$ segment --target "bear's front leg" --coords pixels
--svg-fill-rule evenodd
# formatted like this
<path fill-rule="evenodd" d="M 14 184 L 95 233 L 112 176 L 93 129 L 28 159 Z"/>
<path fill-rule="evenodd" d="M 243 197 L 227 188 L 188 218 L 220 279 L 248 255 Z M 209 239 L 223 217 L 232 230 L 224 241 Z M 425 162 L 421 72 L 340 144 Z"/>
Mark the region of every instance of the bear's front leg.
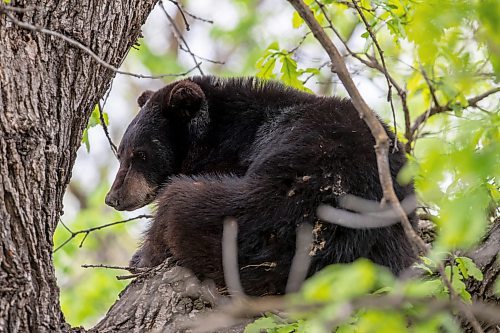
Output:
<path fill-rule="evenodd" d="M 220 272 L 221 259 L 219 254 L 222 231 L 222 218 L 235 212 L 228 212 L 224 207 L 235 207 L 229 203 L 238 191 L 227 191 L 236 187 L 237 178 L 229 177 L 201 177 L 194 178 L 182 176 L 174 178 L 160 193 L 157 199 L 158 209 L 149 228 L 145 233 L 142 244 L 130 261 L 130 267 L 154 267 L 171 257 L 188 267 L 192 268 L 195 273 L 199 273 L 198 267 L 202 266 Z"/>
<path fill-rule="evenodd" d="M 165 237 L 166 235 L 166 226 L 162 223 L 156 223 L 154 219 L 149 229 L 146 233 L 141 245 L 132 257 L 128 266 L 138 268 L 153 267 L 160 264 L 168 258 L 172 257 Z"/>

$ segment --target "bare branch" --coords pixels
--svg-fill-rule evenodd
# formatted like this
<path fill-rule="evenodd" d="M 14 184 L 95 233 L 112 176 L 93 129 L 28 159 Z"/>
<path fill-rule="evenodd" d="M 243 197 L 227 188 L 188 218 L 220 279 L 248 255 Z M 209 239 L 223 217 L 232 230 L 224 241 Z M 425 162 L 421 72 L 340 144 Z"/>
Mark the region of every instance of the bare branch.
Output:
<path fill-rule="evenodd" d="M 437 98 L 436 93 L 434 87 L 425 70 L 424 70 L 421 65 L 420 69 L 420 73 L 421 72 L 428 87 L 430 92 L 431 96 L 436 108 L 440 108 L 440 104 Z"/>
<path fill-rule="evenodd" d="M 380 182 L 383 190 L 384 200 L 388 200 L 400 216 L 402 225 L 407 235 L 414 245 L 423 253 L 427 252 L 427 248 L 425 243 L 418 235 L 412 227 L 409 220 L 401 206 L 397 197 L 394 191 L 392 179 L 390 171 L 388 156 L 389 144 L 389 139 L 387 134 L 381 123 L 373 112 L 368 106 L 357 89 L 352 79 L 338 50 L 315 18 L 309 7 L 301 0 L 288 0 L 294 7 L 302 18 L 307 24 L 315 37 L 323 47 L 329 56 L 332 62 L 332 71 L 336 73 L 350 96 L 353 104 L 369 128 L 376 141 L 375 149 L 379 173 Z"/>
<path fill-rule="evenodd" d="M 211 20 L 206 19 L 195 15 L 187 11 L 182 5 L 182 4 L 177 1 L 173 0 L 169 0 L 169 2 L 173 3 L 182 13 L 185 24 L 187 24 L 184 14 L 196 20 L 207 23 L 211 24 L 215 23 Z M 186 25 L 186 28 L 189 32 L 189 30 Z"/>
<path fill-rule="evenodd" d="M 223 268 L 225 281 L 229 292 L 232 296 L 241 297 L 245 296 L 243 288 L 241 284 L 239 273 L 238 258 L 238 252 L 237 239 L 238 227 L 236 219 L 227 216 L 224 221 L 223 237 L 222 242 Z"/>
<path fill-rule="evenodd" d="M 183 36 L 180 30 L 173 19 L 168 13 L 165 8 L 162 1 L 157 2 L 164 13 L 171 26 L 173 29 L 174 35 L 176 39 L 180 41 L 180 44 L 184 44 L 185 50 L 191 57 L 192 58 L 195 65 L 195 66 L 201 75 L 205 75 L 202 69 L 201 68 L 201 63 L 199 63 L 196 57 L 196 56 L 191 50 L 187 42 Z"/>
<path fill-rule="evenodd" d="M 99 101 L 97 104 L 99 115 L 100 122 L 106 137 L 109 143 L 111 150 L 116 158 L 117 155 L 117 148 L 115 144 L 113 143 L 111 138 L 109 134 L 108 128 L 104 119 L 103 110 Z"/>
<path fill-rule="evenodd" d="M 365 55 L 368 59 L 363 58 L 357 53 L 352 51 L 349 46 L 347 42 L 342 37 L 338 31 L 334 26 L 324 7 L 324 5 L 318 1 L 316 1 L 319 7 L 328 23 L 328 28 L 332 30 L 337 37 L 341 42 L 348 53 L 363 64 L 382 73 L 389 81 L 396 90 L 398 95 L 400 98 L 403 110 L 405 123 L 405 136 L 407 140 L 410 132 L 410 113 L 407 101 L 407 94 L 406 90 L 399 85 L 399 84 L 383 65 L 381 65 L 375 57 L 373 57 L 366 53 Z M 341 2 L 350 7 L 355 7 L 351 3 L 345 2 Z M 364 10 L 368 11 L 369 10 L 359 6 L 358 3 L 358 7 Z M 406 149 L 408 151 L 410 150 Z"/>
<path fill-rule="evenodd" d="M 0 11 L 6 10 L 7 11 L 15 12 L 19 13 L 23 13 L 31 11 L 37 9 L 43 10 L 43 8 L 41 7 L 32 6 L 24 7 L 16 7 L 9 5 L 4 2 L 1 2 L 0 5 Z"/>
<path fill-rule="evenodd" d="M 310 254 L 311 247 L 313 240 L 313 229 L 311 225 L 307 223 L 303 223 L 297 227 L 296 234 L 296 250 L 291 265 L 286 288 L 286 293 L 290 293 L 297 292 L 306 278 L 311 260 Z"/>
<path fill-rule="evenodd" d="M 430 109 L 426 112 L 418 117 L 417 118 L 411 128 L 411 136 L 414 140 L 413 136 L 420 126 L 427 121 L 427 119 L 434 115 L 452 110 L 452 104 L 449 103 L 443 106 L 435 106 Z M 500 92 L 500 87 L 495 87 L 481 94 L 471 98 L 467 99 L 468 105 L 467 107 L 477 107 L 478 102 L 484 99 L 493 94 Z"/>
<path fill-rule="evenodd" d="M 205 61 L 211 63 L 221 65 L 225 64 L 225 62 L 206 58 L 193 53 L 193 54 L 197 59 Z M 179 46 L 179 48 L 180 50 L 187 53 L 191 54 L 191 51 L 187 50 L 181 43 Z"/>
<path fill-rule="evenodd" d="M 139 219 L 146 218 L 151 218 L 154 216 L 150 215 L 143 214 L 135 217 L 106 224 L 95 227 L 90 228 L 81 230 L 74 232 L 71 230 L 61 221 L 60 222 L 66 229 L 71 235 L 68 239 L 67 239 L 52 252 L 54 253 L 64 246 L 79 234 L 84 234 L 83 238 L 78 247 L 82 247 L 84 241 L 90 233 L 99 230 L 112 226 L 125 223 Z"/>
<path fill-rule="evenodd" d="M 41 32 L 41 33 L 56 37 L 65 41 L 69 44 L 78 48 L 90 56 L 98 63 L 104 67 L 111 70 L 116 73 L 141 78 L 160 79 L 158 78 L 184 76 L 192 72 L 192 71 L 200 65 L 198 65 L 192 68 L 185 72 L 176 74 L 147 75 L 133 73 L 120 70 L 116 67 L 110 64 L 102 59 L 90 49 L 86 46 L 79 42 L 60 33 L 38 26 L 37 26 L 24 22 L 18 20 L 11 15 L 5 10 L 4 6 L 0 6 L 0 12 L 2 12 L 9 18 L 10 22 L 15 24 L 21 28 L 33 31 Z"/>
<path fill-rule="evenodd" d="M 197 333 L 214 332 L 237 325 L 254 316 L 259 315 L 265 312 L 276 311 L 286 308 L 287 303 L 285 296 L 264 296 L 266 297 L 251 298 L 247 297 L 243 298 L 233 298 L 231 302 L 220 307 L 218 310 L 208 314 L 199 319 L 189 323 L 187 328 L 192 329 L 192 331 Z"/>
<path fill-rule="evenodd" d="M 392 97 L 392 86 L 391 81 L 389 78 L 389 72 L 387 68 L 384 56 L 384 53 L 377 40 L 376 37 L 362 10 L 359 6 L 357 0 L 352 0 L 352 3 L 358 14 L 362 20 L 372 40 L 379 55 L 382 65 L 382 71 L 385 77 L 388 86 L 387 99 L 390 105 L 393 117 L 395 136 L 395 140 L 393 148 L 394 151 L 397 151 L 398 147 L 397 140 L 397 128 L 395 112 L 394 105 Z"/>
<path fill-rule="evenodd" d="M 286 296 L 265 296 L 267 297 L 253 298 L 235 299 L 231 302 L 223 306 L 217 311 L 211 313 L 200 319 L 190 323 L 190 328 L 193 328 L 193 332 L 211 332 L 230 327 L 240 323 L 247 318 L 259 315 L 266 312 L 273 312 L 285 310 L 291 312 L 296 312 L 313 311 L 316 309 L 324 307 L 324 304 L 303 304 L 296 302 L 292 303 L 287 301 Z M 453 311 L 458 309 L 458 304 L 454 301 L 432 297 L 411 297 L 395 294 L 378 295 L 372 294 L 352 299 L 338 306 L 339 310 L 335 312 L 329 322 L 329 326 L 334 327 L 340 324 L 360 309 L 368 308 L 382 310 L 395 310 L 407 308 L 408 303 L 425 306 L 428 310 L 429 316 L 432 316 L 443 311 Z M 461 303 L 472 314 L 483 321 L 496 325 L 500 324 L 500 318 L 498 315 L 500 308 L 496 305 L 479 302 L 473 302 L 472 305 Z"/>
<path fill-rule="evenodd" d="M 138 271 L 141 272 L 145 272 L 150 270 L 150 268 L 142 268 L 138 267 L 122 266 L 111 265 L 99 264 L 84 264 L 80 266 L 83 268 L 104 268 L 108 269 L 125 270 L 130 272 L 134 272 Z"/>
<path fill-rule="evenodd" d="M 183 21 L 185 25 L 186 30 L 188 31 L 190 30 L 190 26 L 187 20 L 183 9 L 178 2 L 173 0 L 169 0 L 169 2 L 173 3 L 177 8 L 182 17 Z"/>

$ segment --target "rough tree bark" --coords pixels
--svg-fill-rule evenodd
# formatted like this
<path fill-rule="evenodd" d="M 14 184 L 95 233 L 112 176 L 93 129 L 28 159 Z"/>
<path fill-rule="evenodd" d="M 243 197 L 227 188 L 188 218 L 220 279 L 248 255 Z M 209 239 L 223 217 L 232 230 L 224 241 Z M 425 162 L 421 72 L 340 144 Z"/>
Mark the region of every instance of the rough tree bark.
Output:
<path fill-rule="evenodd" d="M 58 38 L 21 28 L 9 22 L 4 12 L 0 15 L 0 332 L 56 332 L 69 330 L 61 313 L 52 257 L 52 237 L 60 216 L 63 212 L 62 199 L 69 180 L 83 131 L 93 107 L 109 86 L 114 73 L 99 65 L 81 50 Z M 140 33 L 141 26 L 154 5 L 155 0 L 123 0 L 109 1 L 87 0 L 11 1 L 10 6 L 28 9 L 22 12 L 7 11 L 18 20 L 59 32 L 84 44 L 106 61 L 116 66 L 120 64 Z"/>

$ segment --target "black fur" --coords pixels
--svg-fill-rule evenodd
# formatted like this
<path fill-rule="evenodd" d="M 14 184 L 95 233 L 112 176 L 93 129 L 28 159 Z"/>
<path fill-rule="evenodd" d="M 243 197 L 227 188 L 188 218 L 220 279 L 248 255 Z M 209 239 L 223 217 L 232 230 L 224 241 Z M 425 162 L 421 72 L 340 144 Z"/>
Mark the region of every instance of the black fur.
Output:
<path fill-rule="evenodd" d="M 338 198 L 347 193 L 373 200 L 380 200 L 382 196 L 378 175 L 373 136 L 348 99 L 321 97 L 291 89 L 275 82 L 260 81 L 254 78 L 221 79 L 214 77 L 194 77 L 186 81 L 171 84 L 151 95 L 138 115 L 124 136 L 119 150 L 133 149 L 137 146 L 149 146 L 152 137 L 160 135 L 161 149 L 170 153 L 155 157 L 155 149 L 150 149 L 148 166 L 143 172 L 147 179 L 154 179 L 154 183 L 166 182 L 158 186 L 157 213 L 140 249 L 131 262 L 137 266 L 155 266 L 171 255 L 202 278 L 211 278 L 220 286 L 224 285 L 221 254 L 222 222 L 225 216 L 234 216 L 238 222 L 238 255 L 242 284 L 248 293 L 256 295 L 283 293 L 295 247 L 296 226 L 302 223 L 311 223 L 315 228 L 315 241 L 309 275 L 330 264 L 351 262 L 357 258 L 364 257 L 389 268 L 396 274 L 411 264 L 415 256 L 400 224 L 385 228 L 356 230 L 317 221 L 315 211 L 320 202 L 338 206 Z M 199 85 L 205 97 L 197 112 L 182 113 L 182 105 L 168 106 L 169 96 L 176 84 Z M 406 160 L 401 150 L 389 155 L 393 180 Z M 399 186 L 395 180 L 396 192 L 400 200 L 414 192 L 411 186 Z M 188 114 L 190 119 L 182 121 L 173 114 Z"/>

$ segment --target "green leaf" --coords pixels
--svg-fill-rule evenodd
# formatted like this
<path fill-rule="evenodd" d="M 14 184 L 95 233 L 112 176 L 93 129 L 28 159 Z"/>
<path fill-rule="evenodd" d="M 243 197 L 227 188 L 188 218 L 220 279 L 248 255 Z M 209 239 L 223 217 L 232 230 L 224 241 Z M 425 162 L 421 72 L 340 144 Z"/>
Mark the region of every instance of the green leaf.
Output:
<path fill-rule="evenodd" d="M 90 146 L 88 134 L 88 129 L 86 128 L 83 133 L 82 139 L 82 143 L 84 143 L 88 154 L 89 151 L 90 153 Z"/>
<path fill-rule="evenodd" d="M 468 279 L 470 275 L 473 278 L 478 281 L 482 281 L 483 279 L 483 275 L 481 271 L 476 265 L 473 261 L 473 260 L 467 257 L 457 257 L 455 260 L 464 278 Z"/>
<path fill-rule="evenodd" d="M 497 279 L 495 283 L 494 290 L 495 290 L 495 294 L 498 296 L 500 296 L 500 277 L 498 278 Z"/>
<path fill-rule="evenodd" d="M 277 324 L 273 318 L 271 317 L 264 317 L 256 320 L 252 323 L 246 326 L 244 332 L 245 333 L 261 333 L 262 331 L 266 331 L 273 328 L 276 328 Z"/>
<path fill-rule="evenodd" d="M 402 313 L 394 311 L 383 311 L 373 309 L 375 310 L 368 310 L 360 316 L 357 329 L 358 332 L 371 332 L 375 333 L 398 332 L 408 332 L 407 327 L 406 321 Z"/>
<path fill-rule="evenodd" d="M 256 75 L 258 77 L 266 79 L 270 79 L 274 77 L 274 71 L 273 73 L 276 63 L 276 58 L 274 57 L 268 57 L 266 61 L 262 64 L 259 70 Z"/>
<path fill-rule="evenodd" d="M 463 282 L 463 278 L 464 278 L 461 273 L 459 268 L 456 266 L 446 266 L 445 269 L 445 274 L 448 279 L 451 283 L 453 290 L 465 300 L 468 301 L 472 300 L 471 299 L 471 295 L 467 292 L 465 283 Z"/>
<path fill-rule="evenodd" d="M 435 278 L 423 281 L 417 280 L 410 280 L 403 284 L 403 291 L 406 296 L 415 297 L 429 297 L 438 295 L 443 293 L 444 289 L 443 283 L 441 279 Z"/>
<path fill-rule="evenodd" d="M 297 29 L 298 28 L 305 22 L 303 20 L 297 11 L 296 10 L 293 14 L 292 23 L 293 28 Z"/>
<path fill-rule="evenodd" d="M 285 83 L 293 87 L 301 87 L 303 86 L 300 80 L 298 80 L 299 73 L 297 70 L 297 65 L 296 61 L 292 59 L 290 55 L 287 54 L 280 57 L 282 62 L 281 73 L 282 73 L 281 80 Z"/>
<path fill-rule="evenodd" d="M 273 42 L 268 46 L 266 50 L 269 51 L 279 51 L 279 43 L 276 41 Z"/>
<path fill-rule="evenodd" d="M 351 264 L 339 264 L 328 266 L 305 282 L 302 292 L 304 298 L 309 301 L 338 301 L 371 292 L 383 287 L 390 287 L 394 282 L 392 275 L 385 269 L 375 265 L 367 259 L 359 259 Z M 351 282 L 356 281 L 356 283 Z"/>

